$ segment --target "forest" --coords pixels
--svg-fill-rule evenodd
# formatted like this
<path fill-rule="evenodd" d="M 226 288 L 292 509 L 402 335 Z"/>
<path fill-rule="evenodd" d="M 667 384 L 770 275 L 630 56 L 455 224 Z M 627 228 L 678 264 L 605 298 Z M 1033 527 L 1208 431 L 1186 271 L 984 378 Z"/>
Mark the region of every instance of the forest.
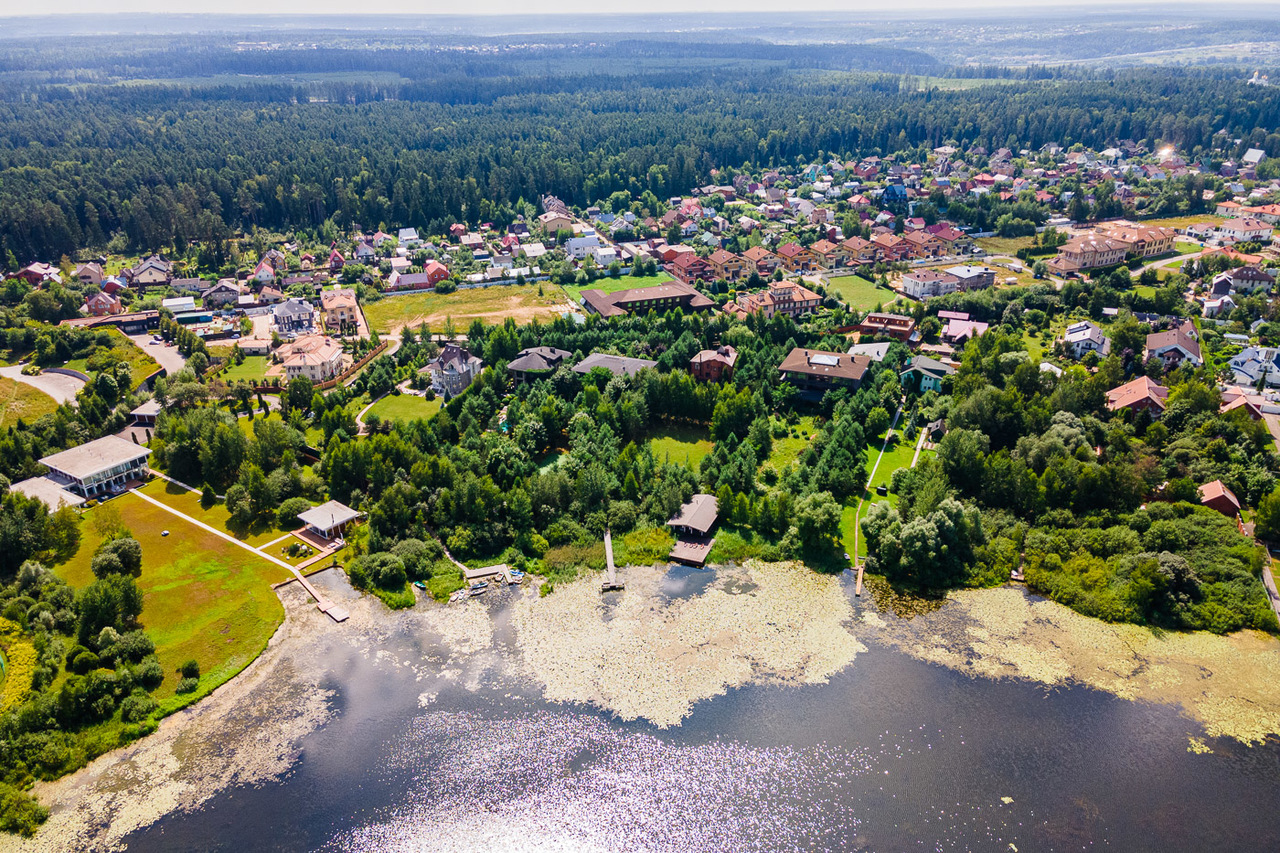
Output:
<path fill-rule="evenodd" d="M 947 143 L 1033 149 L 1050 142 L 1101 147 L 1120 138 L 1178 146 L 1194 157 L 1255 146 L 1280 156 L 1280 102 L 1280 89 L 1246 86 L 1238 75 L 1195 69 L 1080 72 L 1034 75 L 959 89 L 918 86 L 893 70 L 895 60 L 804 47 L 730 51 L 723 46 L 638 43 L 612 44 L 607 55 L 567 48 L 514 49 L 482 55 L 439 51 L 424 68 L 423 52 L 370 51 L 357 62 L 341 52 L 285 51 L 252 54 L 266 77 L 239 78 L 248 54 L 206 50 L 182 78 L 124 84 L 109 82 L 119 70 L 86 70 L 84 81 L 61 83 L 28 69 L 0 87 L 0 262 L 12 266 L 95 248 L 150 251 L 198 240 L 221 243 L 243 228 L 310 229 L 330 220 L 342 228 L 413 225 L 435 234 L 454 221 L 507 223 L 547 192 L 580 207 L 622 190 L 664 199 L 709 181 L 713 169 L 776 166 L 825 157 L 915 152 Z M 7 47 L 0 68 L 24 62 L 21 48 Z M 177 61 L 159 51 L 144 54 L 143 65 Z M 395 67 L 395 82 L 376 82 Z"/>

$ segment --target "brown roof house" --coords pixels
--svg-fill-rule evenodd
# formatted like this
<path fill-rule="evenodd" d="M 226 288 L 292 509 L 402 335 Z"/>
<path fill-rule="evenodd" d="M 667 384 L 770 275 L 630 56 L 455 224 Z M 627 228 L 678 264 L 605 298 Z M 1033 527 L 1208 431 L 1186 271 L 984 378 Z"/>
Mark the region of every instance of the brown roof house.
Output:
<path fill-rule="evenodd" d="M 680 282 L 669 282 L 649 287 L 618 291 L 610 294 L 594 289 L 581 291 L 582 303 L 587 312 L 607 317 L 619 316 L 656 310 L 663 311 L 680 308 L 686 311 L 714 309 L 715 303 L 690 285 Z"/>
<path fill-rule="evenodd" d="M 787 356 L 779 367 L 780 377 L 802 391 L 819 395 L 834 387 L 858 388 L 871 362 L 868 356 L 851 356 L 847 354 L 799 348 L 795 348 Z"/>
<path fill-rule="evenodd" d="M 572 358 L 571 352 L 547 346 L 539 346 L 522 350 L 507 365 L 507 369 L 516 381 L 522 383 L 532 381 L 551 374 L 566 360 Z"/>
<path fill-rule="evenodd" d="M 718 520 L 718 504 L 715 495 L 695 494 L 666 524 L 673 529 L 677 537 L 675 544 L 669 556 L 671 560 L 696 566 L 703 566 L 714 541 L 711 533 Z"/>
<path fill-rule="evenodd" d="M 1158 357 L 1168 370 L 1186 362 L 1194 366 L 1200 365 L 1203 361 L 1199 343 L 1182 329 L 1178 329 L 1147 335 L 1145 358 Z"/>
<path fill-rule="evenodd" d="M 723 345 L 718 348 L 703 350 L 696 354 L 690 361 L 690 369 L 694 377 L 698 380 L 716 382 L 730 377 L 737 360 L 737 351 L 733 346 Z"/>
<path fill-rule="evenodd" d="M 1214 509 L 1231 518 L 1235 518 L 1239 513 L 1241 505 L 1238 499 L 1228 487 L 1220 480 L 1216 480 L 1199 487 L 1200 503 L 1204 506 Z"/>
<path fill-rule="evenodd" d="M 1114 412 L 1126 409 L 1135 412 L 1146 410 L 1154 416 L 1162 414 L 1166 407 L 1168 389 L 1143 376 L 1108 391 L 1106 406 L 1108 410 Z"/>
<path fill-rule="evenodd" d="M 907 341 L 915 329 L 915 321 L 910 317 L 900 315 L 881 313 L 869 313 L 858 326 L 857 330 L 863 335 L 871 336 L 880 335 L 891 337 L 900 341 Z"/>

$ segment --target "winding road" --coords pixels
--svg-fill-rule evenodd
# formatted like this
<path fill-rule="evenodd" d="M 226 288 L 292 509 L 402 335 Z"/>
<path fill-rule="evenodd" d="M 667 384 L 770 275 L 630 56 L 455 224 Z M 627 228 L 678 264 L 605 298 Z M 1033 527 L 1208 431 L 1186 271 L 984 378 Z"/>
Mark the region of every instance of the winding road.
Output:
<path fill-rule="evenodd" d="M 22 375 L 22 365 L 13 365 L 0 368 L 0 375 L 9 378 L 38 389 L 52 398 L 59 404 L 75 402 L 76 393 L 85 385 L 84 381 L 69 375 L 49 373 L 45 373 L 35 376 Z"/>

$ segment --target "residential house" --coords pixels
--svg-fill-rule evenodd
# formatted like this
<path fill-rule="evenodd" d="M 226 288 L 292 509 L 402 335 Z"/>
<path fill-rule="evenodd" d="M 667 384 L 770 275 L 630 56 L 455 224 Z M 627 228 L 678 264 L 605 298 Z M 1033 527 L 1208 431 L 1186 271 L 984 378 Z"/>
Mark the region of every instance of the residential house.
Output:
<path fill-rule="evenodd" d="M 1245 217 L 1241 218 L 1230 219 L 1220 225 L 1219 234 L 1224 241 L 1237 242 L 1255 241 L 1260 242 L 1270 242 L 1273 232 L 1272 226 L 1257 219 Z"/>
<path fill-rule="evenodd" d="M 41 463 L 50 469 L 46 478 L 61 488 L 85 498 L 90 498 L 116 493 L 126 488 L 131 480 L 147 478 L 147 459 L 152 451 L 114 435 L 109 435 L 39 459 Z"/>
<path fill-rule="evenodd" d="M 943 382 L 946 378 L 955 374 L 955 367 L 922 355 L 916 355 L 905 369 L 900 372 L 900 377 L 903 387 L 908 389 L 915 388 L 922 392 L 931 390 L 940 392 L 943 386 Z"/>
<path fill-rule="evenodd" d="M 1236 383 L 1242 385 L 1256 386 L 1260 382 L 1273 387 L 1280 387 L 1280 348 L 1248 346 L 1230 360 L 1229 365 Z"/>
<path fill-rule="evenodd" d="M 546 235 L 553 238 L 559 231 L 572 231 L 573 219 L 565 213 L 557 211 L 550 211 L 538 216 L 538 223 Z"/>
<path fill-rule="evenodd" d="M 784 280 L 777 282 L 769 282 L 764 290 L 756 293 L 739 293 L 735 301 L 726 304 L 725 311 L 742 319 L 756 312 L 763 312 L 767 319 L 779 313 L 796 318 L 818 310 L 821 304 L 821 297 L 815 292 L 798 283 Z"/>
<path fill-rule="evenodd" d="M 1269 292 L 1275 283 L 1275 276 L 1257 266 L 1250 265 L 1228 270 L 1219 276 L 1226 279 L 1232 292 L 1256 293 L 1260 291 L 1264 293 Z"/>
<path fill-rule="evenodd" d="M 553 372 L 568 359 L 572 358 L 571 352 L 547 346 L 539 346 L 522 350 L 507 365 L 507 369 L 517 383 L 526 383 L 546 376 Z"/>
<path fill-rule="evenodd" d="M 317 335 L 305 335 L 292 342 L 281 347 L 278 353 L 283 363 L 285 382 L 302 377 L 315 382 L 323 382 L 337 377 L 343 370 L 343 352 L 340 344 L 327 336 Z"/>
<path fill-rule="evenodd" d="M 1056 274 L 1065 275 L 1089 269 L 1111 266 L 1120 263 L 1124 260 L 1129 249 L 1129 243 L 1108 238 L 1092 232 L 1072 238 L 1058 248 L 1058 254 L 1046 264 Z"/>
<path fill-rule="evenodd" d="M 132 287 L 143 291 L 148 287 L 163 286 L 167 285 L 171 278 L 171 264 L 157 255 L 152 255 L 126 271 L 125 274 Z"/>
<path fill-rule="evenodd" d="M 1201 505 L 1218 511 L 1229 518 L 1236 518 L 1240 512 L 1241 504 L 1239 500 L 1229 488 L 1220 480 L 1215 480 L 1199 487 L 1198 491 Z"/>
<path fill-rule="evenodd" d="M 293 334 L 308 333 L 314 331 L 315 325 L 315 312 L 313 306 L 307 301 L 300 299 L 289 299 L 276 305 L 272 309 L 272 324 L 280 334 Z"/>
<path fill-rule="evenodd" d="M 719 248 L 707 258 L 711 275 L 715 279 L 720 279 L 730 282 L 737 282 L 749 275 L 747 261 L 738 255 Z"/>
<path fill-rule="evenodd" d="M 657 362 L 651 360 L 627 357 L 605 353 L 591 353 L 580 362 L 573 366 L 572 370 L 581 375 L 587 375 L 597 368 L 605 370 L 616 376 L 635 376 L 640 370 L 657 367 Z"/>
<path fill-rule="evenodd" d="M 839 387 L 858 388 L 871 362 L 869 357 L 800 348 L 794 348 L 778 367 L 782 379 L 808 394 L 821 394 L 832 388 Z"/>
<path fill-rule="evenodd" d="M 201 296 L 204 307 L 208 309 L 233 305 L 237 305 L 243 290 L 239 284 L 229 279 L 223 279 L 208 287 L 202 292 Z"/>
<path fill-rule="evenodd" d="M 321 306 L 325 316 L 325 323 L 332 328 L 337 328 L 347 324 L 354 324 L 359 322 L 359 311 L 355 289 L 349 288 L 335 288 L 331 290 L 323 291 L 321 295 Z"/>
<path fill-rule="evenodd" d="M 889 263 L 909 259 L 911 251 L 911 245 L 903 237 L 890 233 L 881 233 L 874 236 L 871 242 L 875 244 L 881 258 Z"/>
<path fill-rule="evenodd" d="M 397 240 L 400 247 L 411 248 L 422 242 L 415 228 L 402 228 L 398 230 Z"/>
<path fill-rule="evenodd" d="M 753 266 L 759 276 L 763 278 L 769 278 L 781 263 L 779 257 L 761 246 L 753 246 L 743 253 L 744 259 Z"/>
<path fill-rule="evenodd" d="M 836 269 L 845 265 L 848 257 L 847 251 L 841 246 L 829 240 L 823 239 L 815 242 L 810 248 L 818 264 L 825 269 Z"/>
<path fill-rule="evenodd" d="M 857 327 L 857 331 L 864 336 L 887 336 L 903 342 L 909 340 L 915 330 L 915 321 L 910 317 L 893 314 L 872 312 L 866 315 Z"/>
<path fill-rule="evenodd" d="M 857 235 L 842 241 L 841 246 L 845 253 L 846 263 L 857 266 L 874 264 L 880 256 L 880 251 L 878 245 Z"/>
<path fill-rule="evenodd" d="M 969 320 L 967 314 L 960 317 L 948 318 L 946 324 L 942 329 L 941 340 L 945 343 L 955 346 L 962 346 L 969 340 L 981 336 L 989 329 L 989 324 L 984 322 Z M 940 312 L 939 317 L 946 313 L 951 312 Z"/>
<path fill-rule="evenodd" d="M 331 273 L 336 274 L 342 270 L 346 263 L 346 259 L 338 249 L 333 248 L 329 257 L 329 268 Z"/>
<path fill-rule="evenodd" d="M 958 288 L 958 279 L 953 275 L 933 269 L 915 269 L 904 273 L 902 281 L 903 291 L 906 295 L 922 301 L 931 298 L 956 292 Z"/>
<path fill-rule="evenodd" d="M 737 352 L 734 347 L 727 345 L 722 345 L 714 349 L 701 350 L 690 360 L 690 369 L 694 377 L 701 381 L 717 382 L 730 378 L 737 359 Z"/>
<path fill-rule="evenodd" d="M 603 240 L 593 231 L 582 235 L 570 238 L 565 244 L 565 250 L 568 255 L 577 260 L 583 260 L 596 249 L 604 246 Z"/>
<path fill-rule="evenodd" d="M 965 265 L 946 268 L 945 272 L 957 279 L 957 288 L 961 291 L 971 291 L 995 286 L 996 272 L 984 266 Z"/>
<path fill-rule="evenodd" d="M 257 301 L 259 305 L 275 305 L 284 301 L 285 297 L 281 290 L 271 286 L 265 286 L 258 292 Z"/>
<path fill-rule="evenodd" d="M 1225 315 L 1229 315 L 1238 305 L 1229 293 L 1218 297 L 1207 299 L 1204 303 L 1202 311 L 1202 316 L 1206 318 L 1215 318 Z"/>
<path fill-rule="evenodd" d="M 104 272 L 102 266 L 95 262 L 89 262 L 77 266 L 74 271 L 74 276 L 81 284 L 86 285 L 101 286 L 104 278 Z"/>
<path fill-rule="evenodd" d="M 467 388 L 482 370 L 483 362 L 460 345 L 449 342 L 440 352 L 436 359 L 429 362 L 424 369 L 431 375 L 433 387 L 437 393 L 451 397 L 456 395 Z"/>
<path fill-rule="evenodd" d="M 882 362 L 887 355 L 889 350 L 892 345 L 890 342 L 878 342 L 874 343 L 861 343 L 851 346 L 847 353 L 851 356 L 864 356 L 877 363 Z"/>
<path fill-rule="evenodd" d="M 798 243 L 788 243 L 779 246 L 776 253 L 780 259 L 783 267 L 789 271 L 803 273 L 812 272 L 816 266 L 816 258 L 812 252 Z"/>
<path fill-rule="evenodd" d="M 124 305 L 118 296 L 99 291 L 87 297 L 85 303 L 85 313 L 90 316 L 100 317 L 124 313 Z"/>
<path fill-rule="evenodd" d="M 1147 377 L 1143 376 L 1108 391 L 1106 397 L 1106 406 L 1108 410 L 1114 412 L 1125 410 L 1134 412 L 1147 411 L 1153 416 L 1158 416 L 1164 412 L 1167 403 L 1168 389 Z"/>
<path fill-rule="evenodd" d="M 1162 361 L 1166 369 L 1171 369 L 1185 362 L 1195 366 L 1203 363 L 1199 343 L 1182 329 L 1177 329 L 1147 335 L 1144 360 L 1154 357 Z"/>
<path fill-rule="evenodd" d="M 256 266 L 250 277 L 254 280 L 260 283 L 264 283 L 273 281 L 275 277 L 275 269 L 267 260 L 263 259 Z"/>
<path fill-rule="evenodd" d="M 667 265 L 668 270 L 679 281 L 687 285 L 692 285 L 696 282 L 709 280 L 712 275 L 712 269 L 707 261 L 693 253 L 682 253 L 676 257 L 674 261 Z"/>
<path fill-rule="evenodd" d="M 919 259 L 941 257 L 947 253 L 947 246 L 933 234 L 923 229 L 909 231 L 901 238 L 908 244 L 908 252 L 910 257 Z"/>
<path fill-rule="evenodd" d="M 1147 258 L 1168 254 L 1174 251 L 1174 244 L 1177 233 L 1175 229 L 1164 227 L 1137 224 L 1124 220 L 1098 224 L 1097 231 L 1105 237 L 1126 244 L 1126 254 Z"/>
<path fill-rule="evenodd" d="M 1061 341 L 1064 351 L 1069 357 L 1078 360 L 1093 351 L 1100 357 L 1105 357 L 1111 351 L 1111 341 L 1098 326 L 1088 321 L 1081 321 L 1067 327 L 1066 331 Z"/>

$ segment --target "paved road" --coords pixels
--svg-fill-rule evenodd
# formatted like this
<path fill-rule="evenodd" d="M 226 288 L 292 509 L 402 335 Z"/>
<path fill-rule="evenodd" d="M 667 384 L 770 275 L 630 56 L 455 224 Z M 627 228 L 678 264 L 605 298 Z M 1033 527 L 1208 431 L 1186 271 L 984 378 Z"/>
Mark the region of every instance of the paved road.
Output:
<path fill-rule="evenodd" d="M 60 404 L 69 402 L 74 403 L 76 395 L 85 383 L 81 380 L 71 376 L 61 374 L 43 373 L 37 376 L 26 376 L 21 373 L 22 365 L 13 365 L 6 367 L 0 367 L 0 376 L 4 376 L 34 387 L 48 395 Z"/>
<path fill-rule="evenodd" d="M 182 370 L 186 365 L 186 360 L 178 351 L 177 347 L 168 346 L 158 343 L 152 343 L 152 334 L 129 335 L 140 348 L 154 359 L 169 375 L 173 375 Z"/>

